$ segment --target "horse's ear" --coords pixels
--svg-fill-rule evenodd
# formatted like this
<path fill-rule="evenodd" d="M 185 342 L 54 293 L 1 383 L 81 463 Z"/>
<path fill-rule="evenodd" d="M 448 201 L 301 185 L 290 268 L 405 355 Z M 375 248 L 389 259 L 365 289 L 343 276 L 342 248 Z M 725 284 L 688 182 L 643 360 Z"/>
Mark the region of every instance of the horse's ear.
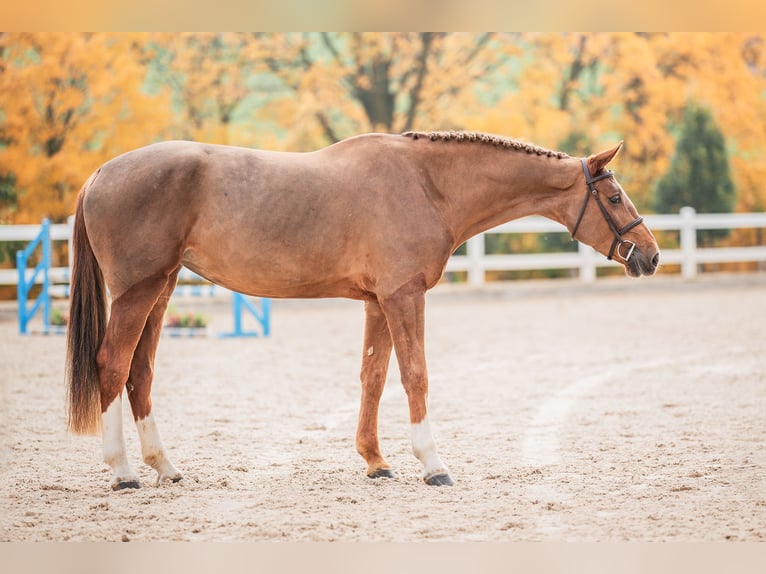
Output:
<path fill-rule="evenodd" d="M 606 166 L 616 155 L 622 147 L 624 142 L 620 141 L 617 145 L 612 148 L 590 156 L 587 158 L 587 162 L 590 173 L 594 175 Z"/>

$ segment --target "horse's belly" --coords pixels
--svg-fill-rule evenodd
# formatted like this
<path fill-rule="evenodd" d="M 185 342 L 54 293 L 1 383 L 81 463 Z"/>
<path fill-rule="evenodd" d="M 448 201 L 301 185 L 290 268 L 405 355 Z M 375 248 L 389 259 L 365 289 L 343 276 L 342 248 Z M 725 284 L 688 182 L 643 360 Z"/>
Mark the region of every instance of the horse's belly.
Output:
<path fill-rule="evenodd" d="M 289 252 L 280 254 L 259 249 L 255 252 L 203 253 L 196 249 L 187 249 L 182 260 L 186 267 L 208 280 L 231 290 L 254 296 L 281 298 L 305 298 L 336 297 L 365 298 L 366 291 L 360 278 L 338 269 L 336 264 L 331 266 L 304 256 L 297 257 Z"/>

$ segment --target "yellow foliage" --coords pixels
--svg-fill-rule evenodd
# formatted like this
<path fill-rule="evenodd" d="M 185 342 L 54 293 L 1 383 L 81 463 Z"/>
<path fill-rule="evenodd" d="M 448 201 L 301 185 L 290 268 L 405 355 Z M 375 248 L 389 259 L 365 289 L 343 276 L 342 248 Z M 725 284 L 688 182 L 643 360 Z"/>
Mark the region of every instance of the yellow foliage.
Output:
<path fill-rule="evenodd" d="M 0 214 L 3 220 L 20 223 L 39 222 L 43 216 L 61 222 L 72 212 L 76 193 L 90 173 L 102 163 L 121 152 L 152 142 L 161 137 L 169 119 L 169 100 L 164 94 L 148 97 L 142 90 L 145 74 L 135 49 L 136 38 L 132 35 L 31 33 L 0 35 L 0 51 L 5 68 L 0 77 L 0 137 L 7 144 L 0 148 L 0 175 L 14 174 L 19 197 L 17 210 Z"/>
<path fill-rule="evenodd" d="M 523 47 L 524 57 L 518 61 L 517 86 L 500 98 L 493 110 L 473 110 L 472 126 L 531 140 L 555 148 L 572 135 L 584 138 L 587 149 L 562 151 L 586 153 L 598 151 L 623 139 L 626 144 L 615 165 L 621 181 L 643 210 L 650 205 L 655 183 L 667 172 L 675 147 L 675 128 L 688 102 L 693 99 L 709 107 L 729 146 L 733 176 L 740 192 L 740 210 L 766 206 L 766 154 L 763 127 L 766 123 L 766 41 L 763 34 L 729 33 L 667 33 L 663 34 L 607 33 L 570 34 L 552 33 L 533 33 L 509 40 Z"/>
<path fill-rule="evenodd" d="M 76 191 L 94 168 L 120 152 L 160 139 L 181 138 L 276 149 L 307 150 L 368 130 L 399 132 L 408 129 L 472 129 L 513 136 L 574 154 L 596 152 L 625 139 L 625 146 L 614 166 L 621 181 L 642 210 L 650 206 L 655 183 L 667 172 L 675 147 L 675 130 L 685 107 L 692 98 L 709 108 L 726 139 L 738 195 L 738 210 L 766 209 L 766 34 L 738 33 L 429 33 L 137 33 L 60 33 L 0 34 L 0 178 L 13 173 L 19 201 L 12 208 L 0 206 L 0 222 L 38 222 L 44 215 L 60 221 L 70 213 Z"/>

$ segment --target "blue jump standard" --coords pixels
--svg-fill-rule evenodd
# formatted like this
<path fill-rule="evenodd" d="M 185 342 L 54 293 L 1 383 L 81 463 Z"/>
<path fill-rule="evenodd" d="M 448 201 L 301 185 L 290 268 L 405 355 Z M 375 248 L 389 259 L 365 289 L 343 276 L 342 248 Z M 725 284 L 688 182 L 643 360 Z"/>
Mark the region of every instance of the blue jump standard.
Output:
<path fill-rule="evenodd" d="M 28 334 L 28 323 L 42 306 L 43 332 L 47 334 L 50 330 L 50 312 L 51 300 L 49 290 L 50 284 L 48 272 L 51 264 L 50 220 L 44 218 L 40 233 L 27 246 L 24 250 L 17 251 L 16 256 L 17 269 L 19 276 L 17 286 L 19 332 L 22 336 Z M 40 293 L 35 300 L 31 308 L 26 307 L 29 292 L 34 285 L 40 272 L 42 275 L 42 287 Z M 41 248 L 41 255 L 40 260 L 34 269 L 28 282 L 26 278 L 26 273 L 28 260 L 39 245 Z"/>
<path fill-rule="evenodd" d="M 234 323 L 234 330 L 230 332 L 218 334 L 219 338 L 270 336 L 270 331 L 271 299 L 267 298 L 261 298 L 259 308 L 249 299 L 240 293 L 232 292 L 232 304 Z M 243 311 L 249 312 L 261 326 L 262 332 L 244 330 L 242 322 Z"/>
<path fill-rule="evenodd" d="M 26 336 L 29 332 L 29 324 L 34 315 L 42 308 L 43 334 L 66 334 L 66 327 L 50 325 L 51 299 L 51 286 L 49 276 L 49 270 L 51 266 L 51 251 L 50 220 L 44 219 L 39 233 L 24 249 L 17 252 L 16 259 L 19 278 L 17 288 L 19 333 Z M 270 336 L 271 298 L 261 298 L 257 304 L 251 299 L 237 292 L 232 292 L 232 307 L 234 323 L 234 331 L 218 334 L 222 338 Z M 213 295 L 216 285 L 192 285 L 187 291 L 191 295 L 198 296 Z M 40 261 L 34 268 L 28 281 L 26 277 L 28 261 L 39 245 L 41 249 Z M 260 327 L 260 331 L 245 330 L 243 326 L 243 315 L 246 312 L 252 315 Z M 42 276 L 41 291 L 29 309 L 27 303 L 30 290 Z M 193 336 L 206 335 L 207 331 L 188 330 L 166 332 L 171 336 Z M 69 296 L 69 286 L 58 286 L 54 286 L 62 294 Z"/>

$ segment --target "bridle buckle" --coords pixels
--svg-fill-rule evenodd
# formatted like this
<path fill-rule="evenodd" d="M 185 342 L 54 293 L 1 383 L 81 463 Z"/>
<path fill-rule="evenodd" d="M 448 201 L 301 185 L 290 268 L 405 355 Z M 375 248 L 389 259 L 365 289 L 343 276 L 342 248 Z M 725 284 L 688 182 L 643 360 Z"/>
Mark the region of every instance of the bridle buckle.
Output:
<path fill-rule="evenodd" d="M 628 262 L 636 247 L 635 243 L 629 240 L 620 240 L 616 250 L 616 254 L 624 261 Z M 623 255 L 621 251 L 622 246 L 626 244 L 630 245 L 626 255 Z"/>

